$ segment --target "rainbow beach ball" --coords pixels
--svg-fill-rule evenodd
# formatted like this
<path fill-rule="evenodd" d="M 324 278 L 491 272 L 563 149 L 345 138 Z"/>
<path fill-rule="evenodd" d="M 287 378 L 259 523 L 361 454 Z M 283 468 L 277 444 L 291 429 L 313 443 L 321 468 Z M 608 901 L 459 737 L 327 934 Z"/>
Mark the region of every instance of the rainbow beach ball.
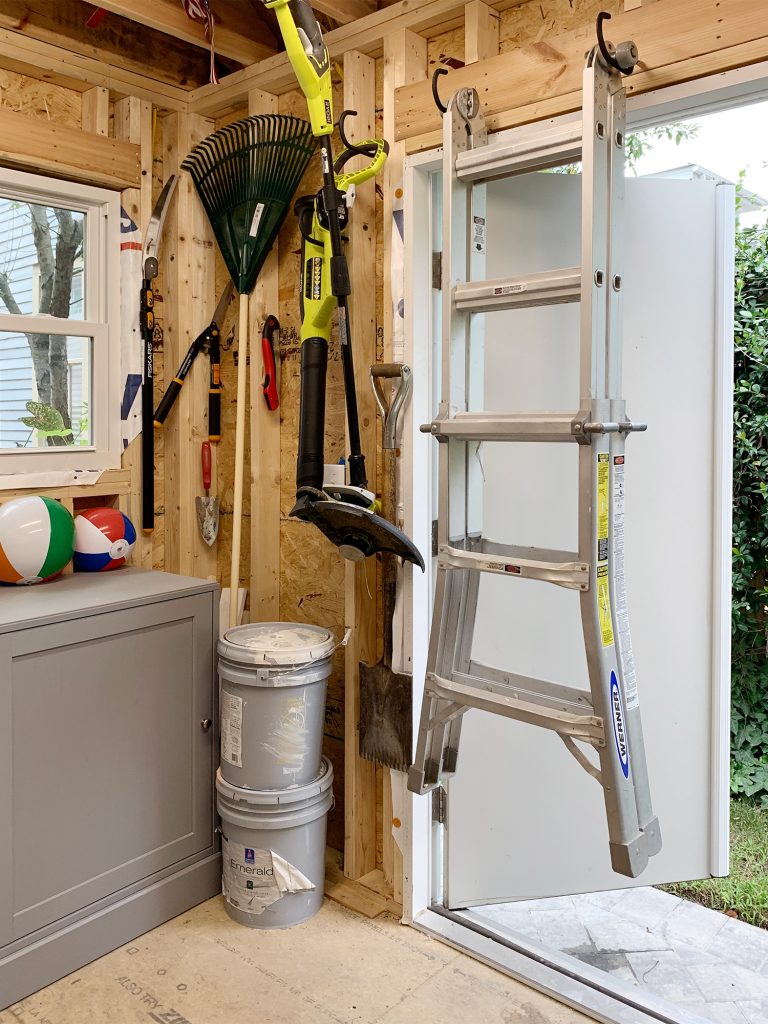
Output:
<path fill-rule="evenodd" d="M 54 499 L 41 496 L 27 496 L 11 500 L 0 507 L 0 582 L 7 584 L 27 584 L 36 583 L 56 577 L 72 559 L 74 547 L 74 524 L 70 512 Z"/>
<path fill-rule="evenodd" d="M 111 570 L 121 567 L 131 552 L 136 541 L 136 531 L 130 519 L 118 510 L 110 507 L 100 507 L 83 511 L 75 519 L 75 540 L 74 567 L 76 571 L 94 572 Z"/>

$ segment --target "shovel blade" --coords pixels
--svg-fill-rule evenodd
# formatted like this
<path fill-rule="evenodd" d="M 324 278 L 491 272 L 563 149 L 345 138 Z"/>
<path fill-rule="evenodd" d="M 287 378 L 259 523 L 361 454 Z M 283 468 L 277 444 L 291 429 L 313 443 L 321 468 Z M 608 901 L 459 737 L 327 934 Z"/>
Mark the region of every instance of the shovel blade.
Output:
<path fill-rule="evenodd" d="M 197 519 L 202 538 L 209 547 L 215 543 L 218 534 L 219 524 L 219 499 L 215 497 L 196 497 L 196 505 Z"/>
<path fill-rule="evenodd" d="M 382 662 L 372 666 L 360 662 L 360 712 L 359 733 L 360 755 L 367 760 L 402 771 L 407 771 L 411 763 L 412 745 L 412 676 L 394 672 Z"/>

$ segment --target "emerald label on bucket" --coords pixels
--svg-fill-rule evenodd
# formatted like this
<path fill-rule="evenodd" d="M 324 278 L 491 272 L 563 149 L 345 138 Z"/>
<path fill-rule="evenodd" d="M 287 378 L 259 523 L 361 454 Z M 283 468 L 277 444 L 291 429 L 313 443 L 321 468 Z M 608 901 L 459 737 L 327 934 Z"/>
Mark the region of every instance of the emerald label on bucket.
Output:
<path fill-rule="evenodd" d="M 316 886 L 299 870 L 273 851 L 247 847 L 222 836 L 223 895 L 231 906 L 245 913 L 258 915 L 289 893 L 314 890 Z"/>

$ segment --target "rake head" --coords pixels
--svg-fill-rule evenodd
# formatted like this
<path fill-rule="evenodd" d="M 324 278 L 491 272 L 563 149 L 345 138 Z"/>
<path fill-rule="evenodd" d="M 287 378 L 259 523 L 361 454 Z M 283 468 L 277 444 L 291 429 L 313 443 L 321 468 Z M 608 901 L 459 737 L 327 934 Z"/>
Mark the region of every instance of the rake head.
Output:
<path fill-rule="evenodd" d="M 190 173 L 233 281 L 240 294 L 249 294 L 289 209 L 291 201 L 316 147 L 309 122 L 294 117 L 279 115 L 259 115 L 233 122 L 204 139 L 181 164 Z"/>

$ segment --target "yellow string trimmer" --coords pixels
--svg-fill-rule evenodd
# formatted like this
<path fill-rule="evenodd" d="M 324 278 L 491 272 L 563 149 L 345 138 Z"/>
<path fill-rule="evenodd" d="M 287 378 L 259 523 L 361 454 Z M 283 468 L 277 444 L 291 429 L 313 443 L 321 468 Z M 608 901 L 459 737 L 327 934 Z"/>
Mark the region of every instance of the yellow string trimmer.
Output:
<path fill-rule="evenodd" d="M 302 314 L 301 391 L 296 503 L 290 514 L 317 526 L 345 557 L 356 562 L 380 551 L 390 551 L 424 568 L 423 558 L 412 542 L 391 523 L 372 512 L 373 494 L 369 491 L 360 437 L 348 303 L 351 287 L 342 234 L 347 222 L 355 185 L 371 178 L 383 167 L 389 147 L 383 140 L 371 140 L 353 146 L 345 136 L 344 121 L 351 111 L 344 111 L 338 124 L 345 150 L 334 163 L 331 141 L 334 126 L 330 58 L 313 11 L 306 0 L 264 0 L 275 11 L 288 56 L 307 101 L 313 134 L 319 139 L 324 183 L 317 195 L 303 198 L 295 204 L 302 237 L 301 307 Z M 338 309 L 338 322 L 350 446 L 348 486 L 324 490 L 324 436 L 327 358 L 334 309 Z M 345 164 L 360 154 L 371 161 L 363 170 L 344 173 Z"/>

